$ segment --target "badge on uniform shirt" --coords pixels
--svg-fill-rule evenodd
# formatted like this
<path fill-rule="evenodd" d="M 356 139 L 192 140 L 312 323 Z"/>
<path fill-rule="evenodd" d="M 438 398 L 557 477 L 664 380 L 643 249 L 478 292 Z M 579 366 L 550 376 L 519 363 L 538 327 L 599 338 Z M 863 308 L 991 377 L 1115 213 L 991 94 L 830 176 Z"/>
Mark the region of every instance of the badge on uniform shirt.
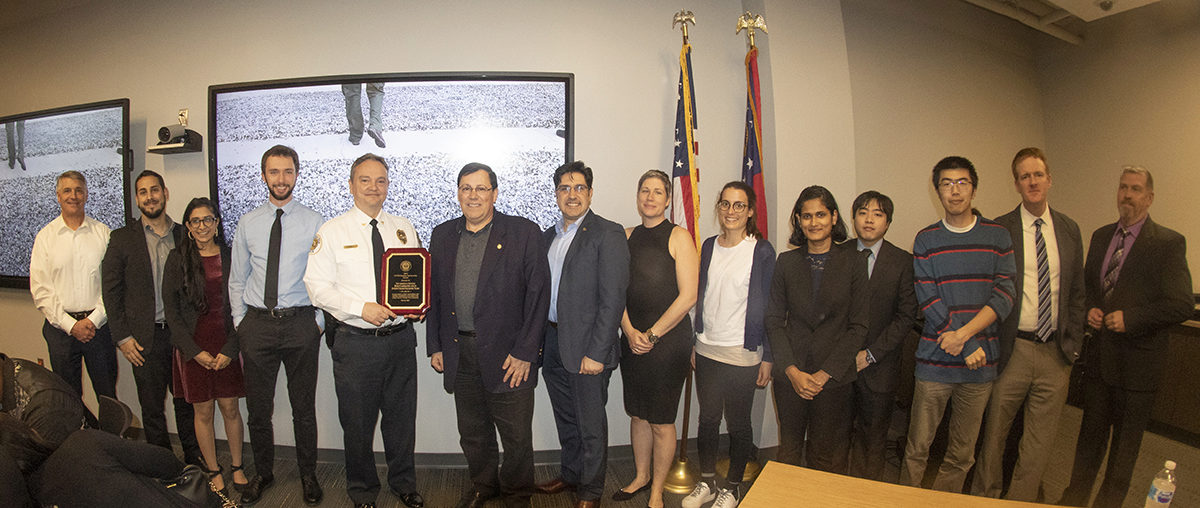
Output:
<path fill-rule="evenodd" d="M 321 246 L 321 239 L 319 234 L 314 236 L 314 238 L 310 250 L 310 254 L 316 254 L 319 250 Z"/>
<path fill-rule="evenodd" d="M 401 229 L 397 229 L 396 231 L 396 235 L 400 242 L 404 244 L 407 244 L 407 240 L 406 233 L 402 230 Z"/>

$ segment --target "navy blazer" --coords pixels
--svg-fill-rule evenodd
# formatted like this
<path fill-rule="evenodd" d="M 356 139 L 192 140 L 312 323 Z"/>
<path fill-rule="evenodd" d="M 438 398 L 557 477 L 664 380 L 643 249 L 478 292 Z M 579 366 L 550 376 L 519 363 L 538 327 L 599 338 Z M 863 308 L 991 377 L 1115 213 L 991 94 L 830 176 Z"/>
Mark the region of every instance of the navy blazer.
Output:
<path fill-rule="evenodd" d="M 1087 345 L 1085 375 L 1096 381 L 1098 375 L 1106 384 L 1134 391 L 1156 391 L 1166 362 L 1162 357 L 1167 353 L 1169 328 L 1190 318 L 1194 310 L 1190 272 L 1187 265 L 1185 239 L 1179 233 L 1157 224 L 1148 217 L 1128 252 L 1109 301 L 1104 301 L 1102 285 L 1103 260 L 1116 229 L 1116 223 L 1101 227 L 1092 236 L 1085 266 L 1086 308 L 1099 308 L 1106 314 L 1118 310 L 1122 311 L 1126 332 L 1122 333 L 1101 330 Z"/>
<path fill-rule="evenodd" d="M 565 256 L 557 296 L 557 334 L 562 365 L 570 372 L 578 372 L 584 356 L 603 364 L 608 368 L 616 368 L 620 359 L 618 333 L 625 307 L 626 293 L 629 281 L 629 250 L 624 228 L 589 211 L 583 219 Z M 544 233 L 543 258 L 547 258 L 550 246 L 557 233 L 553 226 Z"/>
<path fill-rule="evenodd" d="M 823 370 L 832 377 L 824 387 L 829 388 L 852 382 L 856 377 L 855 356 L 863 345 L 867 328 L 867 285 L 866 258 L 857 252 L 852 242 L 831 247 L 815 300 L 813 296 L 811 271 L 806 257 L 807 245 L 782 253 L 777 260 L 766 317 L 767 332 L 775 360 L 773 369 L 777 377 L 786 377 L 786 369 L 793 365 L 803 372 L 814 373 Z"/>
<path fill-rule="evenodd" d="M 881 240 L 880 250 L 867 284 L 868 292 L 867 330 L 862 348 L 870 351 L 876 362 L 857 373 L 857 378 L 874 392 L 885 393 L 894 391 L 898 383 L 900 371 L 900 351 L 905 340 L 912 332 L 917 316 L 917 304 L 913 282 L 914 268 L 912 255 L 886 240 Z M 846 243 L 857 250 L 857 241 Z"/>
<path fill-rule="evenodd" d="M 536 385 L 539 361 L 549 303 L 550 281 L 548 262 L 542 247 L 539 227 L 527 219 L 495 212 L 480 269 L 473 312 L 481 374 L 485 389 L 492 393 L 499 393 Z M 444 376 L 443 383 L 446 391 L 452 394 L 458 366 L 458 322 L 454 292 L 457 254 L 461 229 L 465 227 L 465 219 L 461 216 L 434 227 L 430 241 L 431 267 L 430 309 L 428 313 L 426 336 L 427 354 L 443 353 Z M 502 366 L 509 355 L 531 363 L 530 379 L 514 388 L 503 382 L 505 372 Z"/>
<path fill-rule="evenodd" d="M 1080 231 L 1075 221 L 1050 207 L 1060 262 L 1059 275 L 1059 290 L 1057 327 L 1051 339 L 1056 342 L 1065 362 L 1072 364 L 1078 359 L 1082 348 L 1086 312 L 1084 306 L 1083 252 Z M 1012 354 L 1014 341 L 1017 333 L 1023 299 L 1024 269 L 1024 235 L 1020 208 L 1019 204 L 1016 209 L 994 220 L 1009 230 L 1012 241 L 1016 270 L 1014 277 L 1014 306 L 999 328 L 999 359 L 998 372 L 1003 370 Z"/>
<path fill-rule="evenodd" d="M 156 309 L 154 279 L 142 220 L 138 219 L 112 232 L 106 253 L 102 262 L 102 292 L 114 344 L 132 335 L 144 347 L 149 347 L 155 336 Z M 184 240 L 184 225 L 177 223 L 173 231 L 176 246 Z"/>
<path fill-rule="evenodd" d="M 776 261 L 775 251 L 772 244 L 765 239 L 761 238 L 756 241 L 753 252 L 744 330 L 744 348 L 750 351 L 756 351 L 759 346 L 763 347 L 762 361 L 770 363 L 774 361 L 770 348 L 770 341 L 766 340 L 765 314 Z M 694 329 L 697 334 L 704 332 L 704 322 L 703 311 L 712 253 L 718 237 L 714 236 L 704 240 L 701 249 L 700 266 L 697 302 L 694 307 Z"/>
<path fill-rule="evenodd" d="M 195 331 L 200 314 L 187 300 L 183 292 L 183 260 L 179 247 L 171 251 L 165 263 L 163 279 L 163 297 L 166 319 L 172 342 L 180 352 L 185 362 L 193 358 L 203 350 L 194 341 Z M 221 291 L 223 295 L 224 325 L 226 336 L 226 342 L 219 353 L 237 360 L 240 349 L 238 338 L 233 326 L 228 293 L 228 281 L 230 272 L 231 252 L 228 246 L 220 246 L 222 273 Z"/>

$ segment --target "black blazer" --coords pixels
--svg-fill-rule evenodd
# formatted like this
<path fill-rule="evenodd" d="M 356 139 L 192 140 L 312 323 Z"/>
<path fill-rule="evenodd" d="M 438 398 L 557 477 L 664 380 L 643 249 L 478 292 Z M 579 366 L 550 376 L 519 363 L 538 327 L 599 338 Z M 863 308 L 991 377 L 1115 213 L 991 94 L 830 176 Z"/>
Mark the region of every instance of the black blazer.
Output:
<path fill-rule="evenodd" d="M 152 266 L 145 237 L 143 222 L 138 219 L 112 232 L 106 253 L 102 261 L 102 289 L 104 302 L 114 343 L 133 335 L 143 347 L 149 347 L 154 338 L 156 306 Z M 183 224 L 176 224 L 173 233 L 176 245 L 184 241 Z"/>
<path fill-rule="evenodd" d="M 914 272 L 912 255 L 886 240 L 882 240 L 880 251 L 867 285 L 868 291 L 867 329 L 862 349 L 869 349 L 877 362 L 856 373 L 858 380 L 874 392 L 885 393 L 895 391 L 900 371 L 900 352 L 905 339 L 912 333 L 917 316 L 917 304 L 913 282 Z M 848 242 L 852 246 L 857 249 L 857 242 Z"/>
<path fill-rule="evenodd" d="M 841 386 L 856 379 L 855 356 L 864 343 L 867 327 L 867 280 L 865 256 L 859 254 L 852 242 L 833 246 L 827 259 L 816 299 L 812 294 L 812 279 L 805 246 L 780 254 L 776 264 L 766 316 L 766 327 L 775 361 L 773 368 L 777 377 L 785 377 L 786 368 L 794 365 L 801 371 L 811 373 L 823 370 L 833 378 L 824 387 Z"/>
<path fill-rule="evenodd" d="M 512 391 L 504 380 L 503 364 L 509 355 L 532 364 L 529 379 L 515 389 L 537 385 L 537 369 L 543 340 L 550 295 L 550 278 L 547 257 L 542 247 L 541 231 L 535 223 L 523 218 L 495 212 L 480 269 L 473 311 L 481 375 L 485 389 L 493 393 Z M 452 394 L 456 377 L 458 360 L 458 321 L 454 296 L 456 267 L 460 230 L 466 224 L 462 216 L 435 226 L 430 239 L 431 269 L 431 307 L 428 314 L 426 338 L 428 355 L 443 352 L 444 389 Z"/>
<path fill-rule="evenodd" d="M 1082 347 L 1086 312 L 1084 304 L 1083 251 L 1080 231 L 1076 221 L 1050 207 L 1060 262 L 1058 312 L 1057 328 L 1050 339 L 1056 342 L 1065 362 L 1072 364 L 1079 358 Z M 996 218 L 996 222 L 1008 229 L 1012 240 L 1015 264 L 1013 309 L 999 327 L 999 359 L 998 372 L 1003 370 L 1012 354 L 1022 310 L 1024 275 L 1024 234 L 1022 227 L 1020 205 L 1011 212 Z"/>
<path fill-rule="evenodd" d="M 166 318 L 171 336 L 171 341 L 179 350 L 185 361 L 190 360 L 203 350 L 193 340 L 200 312 L 189 303 L 183 293 L 183 258 L 178 248 L 171 251 L 166 261 L 163 279 L 163 296 Z M 230 270 L 231 251 L 227 246 L 221 246 L 222 280 L 224 303 L 226 341 L 220 353 L 235 360 L 240 352 L 237 336 L 233 326 L 227 289 Z"/>
<path fill-rule="evenodd" d="M 583 219 L 564 259 L 557 297 L 558 337 L 562 365 L 570 372 L 578 372 L 584 356 L 603 364 L 608 368 L 616 368 L 620 359 L 618 333 L 625 305 L 629 276 L 629 255 L 627 239 L 623 227 L 599 216 L 590 210 Z M 544 252 L 546 256 L 556 235 L 555 226 L 543 233 Z"/>
<path fill-rule="evenodd" d="M 1098 375 L 1106 384 L 1134 391 L 1153 391 L 1157 389 L 1165 362 L 1162 357 L 1167 352 L 1169 328 L 1190 318 L 1194 309 L 1191 278 L 1186 259 L 1186 244 L 1183 236 L 1147 218 L 1138 236 L 1125 256 L 1125 260 L 1109 302 L 1104 301 L 1101 279 L 1105 254 L 1116 230 L 1116 223 L 1101 227 L 1092 236 L 1085 266 L 1086 309 L 1099 308 L 1105 313 L 1122 310 L 1126 330 L 1123 334 L 1102 329 L 1087 346 L 1085 375 L 1095 381 Z"/>

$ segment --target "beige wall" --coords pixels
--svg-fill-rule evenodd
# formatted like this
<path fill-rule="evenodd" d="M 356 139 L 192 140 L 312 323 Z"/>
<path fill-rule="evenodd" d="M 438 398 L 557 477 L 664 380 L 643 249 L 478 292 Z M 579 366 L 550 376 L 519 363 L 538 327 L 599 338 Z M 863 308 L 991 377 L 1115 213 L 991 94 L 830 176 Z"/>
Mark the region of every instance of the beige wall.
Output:
<path fill-rule="evenodd" d="M 1077 220 L 1085 236 L 1085 245 L 1095 228 L 1116 221 L 1116 189 L 1121 166 L 1129 164 L 1144 165 L 1155 175 L 1155 198 L 1150 217 L 1192 239 L 1200 237 L 1200 224 L 1196 220 L 1195 194 L 1200 188 L 1200 122 L 1196 121 L 1200 106 L 1200 4 L 1186 0 L 1167 0 L 1095 22 L 1083 47 L 1048 47 L 1041 52 L 1038 64 L 1042 79 L 1048 152 L 1054 178 L 1053 203 Z M 1193 243 L 1189 252 L 1189 266 L 1200 267 L 1200 249 Z M 1195 274 L 1192 287 L 1200 289 Z"/>

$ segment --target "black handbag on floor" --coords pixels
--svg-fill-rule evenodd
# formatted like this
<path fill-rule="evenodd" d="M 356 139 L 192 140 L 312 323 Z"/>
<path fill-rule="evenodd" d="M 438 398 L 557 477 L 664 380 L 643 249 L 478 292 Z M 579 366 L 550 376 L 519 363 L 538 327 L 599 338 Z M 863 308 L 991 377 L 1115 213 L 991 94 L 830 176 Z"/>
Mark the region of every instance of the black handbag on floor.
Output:
<path fill-rule="evenodd" d="M 220 508 L 225 505 L 221 497 L 210 488 L 208 476 L 198 465 L 188 464 L 177 477 L 170 480 L 159 480 L 167 490 L 188 500 L 198 506 L 206 508 Z"/>

